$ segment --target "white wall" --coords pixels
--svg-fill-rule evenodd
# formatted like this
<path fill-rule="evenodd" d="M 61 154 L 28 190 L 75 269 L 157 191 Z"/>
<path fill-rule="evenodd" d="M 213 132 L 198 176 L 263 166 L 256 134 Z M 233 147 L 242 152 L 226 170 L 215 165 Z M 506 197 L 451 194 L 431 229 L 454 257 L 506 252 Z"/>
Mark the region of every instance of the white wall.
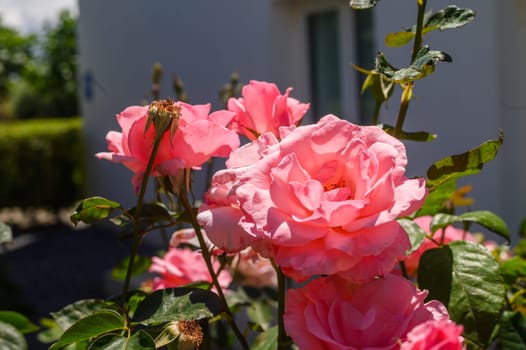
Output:
<path fill-rule="evenodd" d="M 94 98 L 89 101 L 83 99 L 82 112 L 85 119 L 85 131 L 88 147 L 89 188 L 92 195 L 99 195 L 131 205 L 134 200 L 131 183 L 132 174 L 124 166 L 96 159 L 91 155 L 106 150 L 105 135 L 109 129 L 119 130 L 114 116 L 128 105 L 141 104 L 144 98 L 150 98 L 151 68 L 156 61 L 164 66 L 165 78 L 162 90 L 165 96 L 173 96 L 170 75 L 177 72 L 184 81 L 193 104 L 210 102 L 219 103 L 218 91 L 229 79 L 231 72 L 238 71 L 243 79 L 265 79 L 269 74 L 268 4 L 264 1 L 242 1 L 230 0 L 214 1 L 198 0 L 175 2 L 171 0 L 156 0 L 155 4 L 147 0 L 117 0 L 113 1 L 97 0 L 80 0 L 79 40 L 80 48 L 80 76 L 91 70 L 96 82 Z"/>
<path fill-rule="evenodd" d="M 171 95 L 169 76 L 175 71 L 182 76 L 193 103 L 218 102 L 217 95 L 219 89 L 228 79 L 231 72 L 239 71 L 242 80 L 256 79 L 274 81 L 283 89 L 294 86 L 293 96 L 303 100 L 310 99 L 304 15 L 311 11 L 332 6 L 339 8 L 343 36 L 342 71 L 342 90 L 346 98 L 344 107 L 345 117 L 355 121 L 357 93 L 349 63 L 356 61 L 352 46 L 352 20 L 347 0 L 223 0 L 219 1 L 127 0 L 79 0 L 80 16 L 79 30 L 81 74 L 91 70 L 97 83 L 92 101 L 83 100 L 83 113 L 88 144 L 91 194 L 105 196 L 131 206 L 134 199 L 130 183 L 132 174 L 122 166 L 95 159 L 91 154 L 106 150 L 105 135 L 109 129 L 118 129 L 114 115 L 128 105 L 139 104 L 149 93 L 152 64 L 158 61 L 165 67 L 164 96 Z M 504 129 L 505 141 L 497 160 L 488 164 L 479 175 L 469 177 L 460 182 L 474 184 L 475 209 L 493 210 L 508 220 L 513 231 L 526 211 L 526 183 L 525 140 L 520 138 L 526 128 L 526 103 L 525 70 L 520 68 L 526 59 L 526 7 L 524 0 L 482 1 L 455 0 L 457 6 L 472 8 L 478 12 L 475 21 L 460 29 L 430 33 L 426 38 L 432 49 L 445 51 L 453 57 L 453 63 L 439 63 L 433 75 L 416 83 L 412 102 L 407 115 L 405 129 L 409 131 L 427 130 L 438 134 L 438 139 L 430 143 L 408 143 L 409 175 L 422 175 L 431 163 L 446 156 L 462 152 L 498 135 L 500 129 Z M 384 34 L 412 25 L 417 17 L 415 0 L 382 1 L 374 10 L 378 49 L 384 52 L 393 65 L 400 67 L 409 65 L 409 49 L 387 49 L 383 43 Z M 398 92 L 387 109 L 382 111 L 382 121 L 394 125 L 398 109 Z"/>

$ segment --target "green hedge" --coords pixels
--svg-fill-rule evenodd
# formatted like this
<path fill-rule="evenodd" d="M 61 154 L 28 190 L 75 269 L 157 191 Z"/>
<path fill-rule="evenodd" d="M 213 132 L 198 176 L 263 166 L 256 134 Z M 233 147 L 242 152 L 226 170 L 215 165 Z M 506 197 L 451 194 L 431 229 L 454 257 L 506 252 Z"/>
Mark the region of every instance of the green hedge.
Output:
<path fill-rule="evenodd" d="M 38 119 L 0 123 L 0 207 L 17 207 L 28 208 L 41 207 L 53 209 L 57 209 L 69 206 L 83 197 L 85 176 L 84 151 L 82 135 L 82 122 L 80 118 L 69 118 L 65 119 Z"/>

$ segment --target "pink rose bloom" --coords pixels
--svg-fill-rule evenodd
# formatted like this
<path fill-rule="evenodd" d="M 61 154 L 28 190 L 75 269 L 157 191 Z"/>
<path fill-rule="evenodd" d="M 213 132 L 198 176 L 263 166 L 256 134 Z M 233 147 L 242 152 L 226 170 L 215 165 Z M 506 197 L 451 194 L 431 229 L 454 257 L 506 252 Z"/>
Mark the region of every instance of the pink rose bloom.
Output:
<path fill-rule="evenodd" d="M 406 233 L 395 220 L 416 210 L 423 201 L 426 193 L 424 179 L 407 179 L 404 175 L 407 160 L 403 143 L 374 126 L 361 127 L 333 116 L 326 116 L 316 124 L 288 129 L 280 142 L 268 142 L 256 152 L 233 151 L 234 163 L 247 166 L 222 171 L 216 174 L 198 218 L 205 227 L 211 241 L 226 251 L 238 251 L 249 245 L 264 256 L 274 259 L 288 276 L 300 281 L 312 275 L 339 273 L 352 280 L 361 281 L 389 272 L 397 260 L 404 258 L 410 244 Z"/>
<path fill-rule="evenodd" d="M 239 253 L 233 261 L 232 265 L 235 277 L 239 284 L 256 288 L 269 287 L 277 287 L 277 274 L 269 259 L 264 258 L 251 248 L 249 247 Z"/>
<path fill-rule="evenodd" d="M 407 334 L 407 340 L 401 344 L 400 350 L 460 350 L 464 349 L 464 338 L 462 337 L 463 327 L 447 320 L 431 320 L 418 325 Z"/>
<path fill-rule="evenodd" d="M 236 114 L 230 128 L 252 140 L 256 139 L 259 135 L 269 131 L 278 136 L 279 126 L 290 126 L 299 123 L 309 108 L 310 104 L 304 104 L 288 96 L 292 89 L 288 88 L 283 96 L 275 84 L 271 83 L 255 81 L 251 81 L 249 84 L 244 86 L 242 90 L 242 98 L 230 98 L 228 102 L 228 110 L 235 112 Z"/>
<path fill-rule="evenodd" d="M 409 276 L 416 276 L 418 269 L 420 259 L 424 252 L 433 248 L 438 248 L 438 245 L 433 241 L 434 240 L 440 243 L 445 244 L 453 241 L 464 240 L 473 242 L 477 241 L 472 234 L 461 229 L 452 226 L 448 226 L 443 230 L 438 230 L 433 235 L 433 240 L 428 239 L 427 237 L 418 249 L 409 255 L 404 260 L 406 270 Z M 414 219 L 414 222 L 418 224 L 424 231 L 430 235 L 430 225 L 432 220 L 432 216 L 423 216 Z"/>
<path fill-rule="evenodd" d="M 209 273 L 205 262 L 200 252 L 187 248 L 172 248 L 162 257 L 152 257 L 152 263 L 150 267 L 150 271 L 161 275 L 153 279 L 153 289 L 155 290 L 182 286 L 196 282 L 207 282 L 211 283 L 212 279 Z M 231 284 L 232 277 L 226 269 L 219 273 L 218 279 L 220 286 L 225 289 Z M 215 272 L 219 269 L 220 265 L 219 261 L 214 261 L 213 264 Z"/>
<path fill-rule="evenodd" d="M 234 118 L 234 113 L 224 110 L 210 114 L 210 104 L 204 105 L 192 105 L 181 102 L 175 102 L 182 109 L 177 130 L 170 141 L 170 129 L 165 133 L 161 141 L 153 166 L 151 176 L 175 176 L 181 168 L 198 168 L 212 156 L 228 157 L 231 151 L 239 147 L 239 136 L 225 126 Z M 147 113 L 150 106 L 133 106 L 127 108 L 117 116 L 117 120 L 123 132 L 110 131 L 106 137 L 108 144 L 109 152 L 96 153 L 96 157 L 123 164 L 135 173 L 133 180 L 134 189 L 137 192 L 143 178 L 152 149 L 155 137 L 155 128 L 152 124 L 146 133 Z"/>
<path fill-rule="evenodd" d="M 401 341 L 405 340 L 408 332 L 418 325 L 430 320 L 445 320 L 449 319 L 445 306 L 438 301 L 424 302 L 428 292 L 418 290 L 409 280 L 389 274 L 381 278 L 372 280 L 363 284 L 353 284 L 336 276 L 316 279 L 303 288 L 287 290 L 284 319 L 286 331 L 300 349 L 339 350 L 359 350 L 364 349 L 385 350 L 398 349 Z"/>

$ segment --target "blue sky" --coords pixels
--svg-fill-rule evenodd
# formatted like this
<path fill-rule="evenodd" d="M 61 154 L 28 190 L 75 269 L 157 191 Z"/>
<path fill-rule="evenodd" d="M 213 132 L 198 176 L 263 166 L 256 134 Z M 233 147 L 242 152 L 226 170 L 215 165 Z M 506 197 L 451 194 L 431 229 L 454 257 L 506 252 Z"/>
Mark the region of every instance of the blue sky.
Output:
<path fill-rule="evenodd" d="M 45 21 L 52 21 L 57 17 L 58 13 L 61 9 L 69 9 L 74 13 L 78 12 L 77 0 L 0 0 L 0 15 L 4 24 L 17 29 L 24 33 L 35 32 L 39 31 L 42 27 Z"/>

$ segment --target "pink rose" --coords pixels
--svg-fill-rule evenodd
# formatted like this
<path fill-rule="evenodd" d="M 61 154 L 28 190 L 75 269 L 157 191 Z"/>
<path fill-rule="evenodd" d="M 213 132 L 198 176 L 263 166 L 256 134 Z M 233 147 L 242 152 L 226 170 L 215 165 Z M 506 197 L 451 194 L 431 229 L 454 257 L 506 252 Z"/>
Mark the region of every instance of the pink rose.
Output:
<path fill-rule="evenodd" d="M 430 320 L 449 320 L 446 307 L 437 301 L 423 303 L 428 291 L 419 291 L 409 280 L 389 274 L 381 278 L 372 280 L 363 284 L 353 284 L 336 275 L 329 277 L 316 279 L 303 288 L 287 290 L 284 319 L 286 331 L 300 349 L 339 350 L 371 349 L 380 350 L 398 349 L 400 341 L 404 340 L 408 332 L 418 325 Z"/>
<path fill-rule="evenodd" d="M 267 132 L 271 132 L 278 136 L 279 127 L 295 125 L 301 120 L 309 108 L 310 104 L 304 104 L 289 96 L 291 88 L 287 89 L 284 95 L 281 95 L 279 89 L 275 84 L 271 83 L 255 81 L 251 81 L 249 85 L 245 85 L 242 90 L 243 98 L 230 98 L 228 102 L 228 110 L 235 112 L 236 115 L 230 127 L 237 132 L 246 136 L 251 140 L 255 139 L 261 134 Z"/>
<path fill-rule="evenodd" d="M 161 275 L 153 279 L 153 289 L 155 290 L 182 286 L 196 282 L 213 282 L 203 257 L 200 252 L 187 248 L 175 248 L 171 247 L 163 257 L 152 257 L 152 263 L 150 267 L 150 271 Z M 224 270 L 219 273 L 218 279 L 219 283 L 222 288 L 228 288 L 233 278 L 227 270 Z M 220 266 L 219 261 L 213 261 L 214 270 L 217 271 Z"/>
<path fill-rule="evenodd" d="M 225 126 L 233 119 L 234 113 L 223 110 L 210 114 L 210 104 L 204 105 L 192 105 L 181 102 L 176 102 L 181 109 L 179 125 L 171 141 L 169 129 L 163 136 L 153 166 L 151 176 L 175 176 L 181 168 L 198 168 L 212 156 L 227 157 L 232 150 L 239 147 L 239 136 Z M 127 108 L 117 116 L 117 120 L 123 132 L 110 131 L 106 137 L 108 144 L 109 152 L 96 153 L 96 157 L 123 164 L 135 173 L 133 180 L 134 189 L 137 192 L 143 178 L 152 149 L 155 136 L 155 127 L 152 125 L 145 134 L 146 119 L 149 106 L 133 106 Z"/>
<path fill-rule="evenodd" d="M 432 236 L 433 240 L 426 238 L 418 249 L 409 255 L 404 260 L 406 270 L 409 276 L 416 276 L 418 269 L 420 259 L 424 252 L 430 249 L 439 247 L 434 241 L 442 244 L 446 244 L 453 241 L 464 240 L 473 242 L 477 242 L 475 238 L 471 233 L 453 226 L 448 226 L 443 230 L 437 230 Z M 414 219 L 414 222 L 418 224 L 426 233 L 431 234 L 430 225 L 432 220 L 432 216 L 423 216 Z"/>
<path fill-rule="evenodd" d="M 430 320 L 414 327 L 407 335 L 407 340 L 401 344 L 400 350 L 460 350 L 464 349 L 463 344 L 464 340 L 462 336 L 463 327 L 447 320 Z"/>
<path fill-rule="evenodd" d="M 255 147 L 256 152 L 233 151 L 234 164 L 246 166 L 225 170 L 216 174 L 198 218 L 205 227 L 211 241 L 226 251 L 237 251 L 251 244 L 262 256 L 272 257 L 288 276 L 301 280 L 313 275 L 339 273 L 350 279 L 361 281 L 389 272 L 397 260 L 403 258 L 410 245 L 407 235 L 395 220 L 414 211 L 421 205 L 426 193 L 424 179 L 409 179 L 405 177 L 406 156 L 403 144 L 377 127 L 361 127 L 333 116 L 326 116 L 316 124 L 289 129 L 280 142 L 265 142 L 266 147 Z"/>

